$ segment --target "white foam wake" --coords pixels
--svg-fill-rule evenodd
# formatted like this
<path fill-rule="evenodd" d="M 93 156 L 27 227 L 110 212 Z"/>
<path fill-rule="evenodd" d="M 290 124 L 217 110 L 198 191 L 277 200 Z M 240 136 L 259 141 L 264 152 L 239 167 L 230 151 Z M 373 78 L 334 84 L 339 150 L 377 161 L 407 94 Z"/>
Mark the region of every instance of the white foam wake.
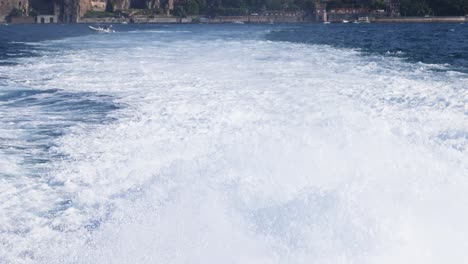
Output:
<path fill-rule="evenodd" d="M 21 82 L 25 73 L 30 86 L 102 93 L 112 96 L 127 107 L 114 113 L 117 121 L 110 124 L 74 128 L 58 142 L 58 151 L 69 158 L 52 165 L 48 181 L 53 183 L 53 191 L 32 186 L 15 195 L 18 201 L 0 209 L 14 214 L 0 216 L 2 223 L 25 225 L 25 234 L 5 231 L 0 235 L 4 250 L 0 254 L 7 261 L 55 263 L 398 263 L 463 263 L 468 234 L 466 208 L 468 197 L 465 192 L 468 183 L 466 74 L 431 72 L 420 64 L 410 64 L 386 57 L 364 57 L 353 51 L 328 47 L 240 39 L 214 40 L 217 32 L 208 32 L 211 41 L 205 41 L 203 36 L 161 38 L 161 34 L 136 34 L 78 38 L 50 44 L 74 48 L 40 63 L 34 62 L 8 71 L 8 77 Z M 68 202 L 56 215 L 40 216 L 38 206 L 55 208 L 58 201 Z"/>

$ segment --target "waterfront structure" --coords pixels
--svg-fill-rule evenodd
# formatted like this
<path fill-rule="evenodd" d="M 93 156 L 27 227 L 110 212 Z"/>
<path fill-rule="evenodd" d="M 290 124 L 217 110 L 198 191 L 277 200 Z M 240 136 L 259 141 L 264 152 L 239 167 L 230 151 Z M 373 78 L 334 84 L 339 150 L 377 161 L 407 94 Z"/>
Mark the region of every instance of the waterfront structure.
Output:
<path fill-rule="evenodd" d="M 340 22 L 344 20 L 350 21 L 353 20 L 357 20 L 361 17 L 368 17 L 374 20 L 378 18 L 393 17 L 400 17 L 399 7 L 400 9 L 399 0 L 385 0 L 386 9 L 376 9 L 349 6 L 339 7 L 328 10 L 327 17 L 328 21 L 335 22 Z"/>
<path fill-rule="evenodd" d="M 44 24 L 53 23 L 57 23 L 58 21 L 58 16 L 56 15 L 37 15 L 35 19 L 36 23 Z"/>
<path fill-rule="evenodd" d="M 33 16 L 33 21 L 37 23 L 58 23 L 56 22 L 71 23 L 78 22 L 79 20 L 87 11 L 92 10 L 92 0 L 24 0 L 24 3 L 27 3 L 27 7 L 24 8 L 31 12 L 28 14 L 24 12 L 20 15 L 25 16 L 29 15 Z M 11 5 L 4 10 L 0 11 L 0 22 L 3 14 L 11 12 L 12 7 Z M 0 0 L 0 2 L 20 2 L 20 0 Z"/>
<path fill-rule="evenodd" d="M 328 21 L 327 14 L 327 0 L 315 0 L 315 11 L 314 9 L 315 17 L 315 21 L 320 22 L 324 22 Z"/>
<path fill-rule="evenodd" d="M 385 4 L 387 5 L 387 10 L 388 16 L 392 17 L 396 17 L 400 16 L 400 1 L 398 0 L 385 0 Z"/>
<path fill-rule="evenodd" d="M 132 16 L 139 13 L 137 10 L 146 9 L 157 9 L 167 11 L 166 15 L 171 16 L 174 6 L 186 4 L 186 0 L 0 0 L 0 22 L 5 22 L 6 17 L 15 9 L 14 13 L 17 17 L 14 21 L 28 21 L 24 17 L 20 19 L 19 16 L 28 16 L 28 11 L 33 10 L 34 15 L 36 23 L 48 23 L 52 22 L 73 23 L 79 22 L 85 15 L 89 11 L 96 11 L 100 12 L 105 11 L 108 4 L 112 4 L 114 10 L 120 10 Z M 346 20 L 354 20 L 361 16 L 368 16 L 372 18 L 391 17 L 397 17 L 400 15 L 399 10 L 400 7 L 399 0 L 383 0 L 386 5 L 385 10 L 370 10 L 365 8 L 351 7 L 340 7 L 327 10 L 327 6 L 328 0 L 314 0 L 314 9 L 312 15 L 307 18 L 310 20 L 320 22 L 330 21 L 335 22 Z M 141 16 L 147 16 L 144 12 Z M 272 10 L 267 13 L 274 13 Z M 281 13 L 281 17 L 286 16 Z M 297 17 L 297 14 L 292 15 Z"/>

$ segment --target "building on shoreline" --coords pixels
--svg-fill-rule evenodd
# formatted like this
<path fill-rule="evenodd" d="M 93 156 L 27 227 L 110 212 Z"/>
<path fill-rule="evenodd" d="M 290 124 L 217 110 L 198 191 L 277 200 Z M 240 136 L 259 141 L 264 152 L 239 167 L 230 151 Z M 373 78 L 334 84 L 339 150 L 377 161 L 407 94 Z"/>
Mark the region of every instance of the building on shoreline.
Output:
<path fill-rule="evenodd" d="M 387 6 L 387 8 L 388 16 L 393 17 L 399 17 L 400 15 L 400 1 L 398 0 L 385 0 L 385 2 L 384 2 Z"/>
<path fill-rule="evenodd" d="M 58 23 L 58 16 L 56 15 L 37 15 L 35 19 L 36 24 L 37 23 L 44 24 L 54 23 Z"/>
<path fill-rule="evenodd" d="M 12 19 L 13 23 L 16 21 L 35 21 L 38 23 L 50 23 L 53 19 L 53 23 L 61 22 L 64 23 L 77 23 L 85 14 L 85 13 L 93 8 L 91 0 L 0 0 L 0 23 L 6 22 L 9 16 L 16 17 Z M 34 18 L 26 18 L 29 16 Z"/>
<path fill-rule="evenodd" d="M 181 8 L 189 6 L 191 0 L 0 0 L 0 23 L 6 22 L 7 17 L 11 14 L 11 23 L 75 23 L 84 22 L 92 23 L 96 22 L 111 23 L 131 22 L 140 23 L 185 23 L 193 18 L 194 23 L 205 21 L 210 21 L 222 23 L 234 20 L 248 23 L 295 22 L 337 22 L 357 20 L 361 17 L 369 17 L 371 21 L 404 21 L 402 20 L 394 20 L 400 17 L 400 0 L 382 0 L 383 5 L 378 7 L 366 4 L 370 1 L 355 0 L 354 4 L 343 4 L 337 5 L 336 1 L 326 0 L 312 0 L 312 6 L 294 11 L 286 11 L 286 8 L 274 10 L 262 9 L 262 12 L 251 12 L 247 9 L 239 14 L 228 14 L 218 13 L 214 15 L 202 14 L 198 15 L 198 8 L 196 15 L 176 11 Z M 112 10 L 118 12 L 112 13 L 106 11 Z"/>
<path fill-rule="evenodd" d="M 400 17 L 400 0 L 384 0 L 385 8 L 379 9 L 375 8 L 371 8 L 371 6 L 361 5 L 357 0 L 355 5 L 345 5 L 336 7 L 328 8 L 326 0 L 316 0 L 315 9 L 316 17 L 316 21 L 319 22 L 327 21 L 332 22 L 340 22 L 345 20 L 349 21 L 356 20 L 360 17 L 369 17 L 373 19 L 377 18 L 392 17 Z"/>

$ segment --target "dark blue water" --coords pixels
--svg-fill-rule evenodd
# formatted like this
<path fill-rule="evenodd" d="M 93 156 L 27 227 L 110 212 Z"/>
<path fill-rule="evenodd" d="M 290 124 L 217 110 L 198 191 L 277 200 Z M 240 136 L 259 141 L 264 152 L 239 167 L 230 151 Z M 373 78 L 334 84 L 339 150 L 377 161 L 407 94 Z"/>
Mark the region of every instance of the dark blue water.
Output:
<path fill-rule="evenodd" d="M 86 27 L 74 25 L 7 25 L 9 26 L 2 25 L 0 28 L 0 65 L 17 64 L 14 60 L 16 58 L 25 57 L 38 56 L 37 51 L 38 47 L 31 46 L 31 43 L 37 43 L 46 40 L 59 39 L 69 37 L 74 37 L 82 35 L 89 34 L 89 32 Z"/>
<path fill-rule="evenodd" d="M 321 44 L 330 45 L 335 47 L 359 49 L 365 53 L 378 54 L 401 57 L 411 62 L 420 62 L 430 64 L 436 64 L 447 65 L 450 70 L 468 72 L 468 24 L 450 23 L 445 24 L 427 23 L 425 24 L 340 24 L 318 25 L 300 25 L 296 27 L 275 30 L 266 37 L 270 40 L 277 41 L 286 41 L 298 43 L 317 44 Z"/>
<path fill-rule="evenodd" d="M 386 56 L 397 56 L 409 61 L 444 65 L 445 69 L 463 72 L 468 72 L 468 25 L 462 24 L 370 24 L 366 25 L 342 24 L 323 25 L 319 24 L 248 25 L 227 25 L 114 25 L 117 34 L 137 30 L 174 30 L 179 32 L 188 31 L 187 39 L 207 38 L 208 41 L 214 41 L 221 37 L 228 39 L 256 39 L 261 38 L 272 41 L 327 45 L 343 48 L 360 49 L 364 54 L 380 54 Z M 6 113 L 0 116 L 3 129 L 14 131 L 22 130 L 20 138 L 13 142 L 10 137 L 0 138 L 0 150 L 12 152 L 24 152 L 22 163 L 29 164 L 43 163 L 55 155 L 49 151 L 54 146 L 53 139 L 61 136 L 70 127 L 78 124 L 95 123 L 103 123 L 109 121 L 108 114 L 121 106 L 112 102 L 113 98 L 89 93 L 75 93 L 62 91 L 59 87 L 50 87 L 46 90 L 26 86 L 16 87 L 6 84 L 7 79 L 0 75 L 0 112 Z M 59 46 L 41 45 L 42 41 L 60 39 L 95 34 L 88 29 L 88 25 L 74 25 L 18 25 L 0 26 L 0 65 L 7 71 L 8 67 L 18 67 L 21 63 L 20 58 L 36 57 L 39 61 L 43 55 L 51 56 L 56 52 L 63 52 L 63 48 Z M 200 34 L 207 31 L 212 31 L 217 34 Z M 171 41 L 170 37 L 166 36 L 167 41 Z"/>
<path fill-rule="evenodd" d="M 444 69 L 464 72 L 468 72 L 468 24 L 443 24 L 333 24 L 329 25 L 315 24 L 248 25 L 113 25 L 117 33 L 141 30 L 171 30 L 193 32 L 187 35 L 187 39 L 207 38 L 214 41 L 220 37 L 238 39 L 261 38 L 272 41 L 325 45 L 343 48 L 351 48 L 361 50 L 364 57 L 368 54 L 379 54 L 385 56 L 396 56 L 411 62 L 444 65 Z M 0 117 L 4 128 L 26 131 L 22 143 L 16 142 L 13 149 L 27 149 L 37 154 L 25 154 L 24 163 L 46 162 L 49 149 L 53 146 L 52 139 L 61 136 L 68 127 L 81 123 L 93 123 L 105 122 L 109 113 L 118 108 L 116 104 L 112 103 L 112 99 L 89 93 L 73 93 L 61 91 L 59 87 L 48 87 L 49 90 L 37 90 L 33 87 L 13 87 L 4 83 L 8 80 L 0 74 L 0 108 L 5 112 L 10 114 Z M 50 56 L 56 52 L 64 52 L 60 45 L 53 46 L 41 45 L 42 41 L 60 39 L 95 34 L 88 29 L 88 25 L 10 25 L 0 27 L 0 67 L 14 67 L 21 63 L 20 58 L 36 57 L 39 61 L 44 54 Z M 10 148 L 9 139 L 0 140 L 0 148 Z M 212 31 L 217 34 L 200 34 L 207 31 Z M 11 115 L 12 111 L 18 111 L 18 116 Z M 45 114 L 31 115 L 31 111 Z M 167 41 L 171 41 L 171 37 L 166 37 Z M 4 125 L 12 122 L 16 125 Z"/>
<path fill-rule="evenodd" d="M 0 26 L 0 67 L 0 97 L 0 154 L 15 156 L 17 164 L 29 169 L 23 176 L 29 177 L 44 176 L 41 165 L 55 159 L 63 158 L 61 153 L 57 153 L 54 149 L 56 145 L 55 140 L 61 136 L 73 126 L 91 124 L 104 124 L 113 120 L 108 115 L 114 110 L 119 109 L 119 105 L 113 102 L 111 97 L 93 93 L 64 91 L 57 87 L 49 87 L 49 89 L 41 89 L 25 84 L 15 84 L 15 80 L 7 78 L 1 74 L 8 72 L 8 67 L 21 67 L 21 62 L 17 59 L 34 57 L 40 60 L 45 53 L 49 56 L 60 50 L 41 45 L 41 41 L 83 36 L 90 33 L 86 26 L 78 25 L 11 25 L 9 26 Z M 0 171 L 0 176 L 9 176 L 4 173 Z"/>
<path fill-rule="evenodd" d="M 366 25 L 323 24 L 227 25 L 115 25 L 116 34 L 95 34 L 84 25 L 22 25 L 0 26 L 0 263 L 60 263 L 131 262 L 141 256 L 150 256 L 151 261 L 185 263 L 196 258 L 209 258 L 202 263 L 219 263 L 242 255 L 244 262 L 295 263 L 315 263 L 331 257 L 344 263 L 374 263 L 374 249 L 400 254 L 400 235 L 410 240 L 401 246 L 402 260 L 424 251 L 439 255 L 440 241 L 420 249 L 420 243 L 435 226 L 457 227 L 447 231 L 441 230 L 441 237 L 466 239 L 466 216 L 460 214 L 466 206 L 466 126 L 466 75 L 448 71 L 467 72 L 467 24 L 374 24 Z M 222 239 L 229 242 L 217 262 L 209 257 Z M 443 252 L 452 257 L 456 240 Z M 137 219 L 135 234 L 126 216 Z M 419 67 L 420 63 L 438 64 L 445 67 Z M 89 242 L 95 254 L 81 247 Z M 173 262 L 172 251 L 184 257 Z M 144 250 L 127 254 L 126 248 Z M 458 221 L 447 221 L 439 212 Z M 459 244 L 463 257 L 466 243 Z M 118 230 L 130 230 L 121 237 Z M 325 45 L 341 48 L 318 47 L 314 45 Z M 369 255 L 372 261 L 362 261 Z"/>
<path fill-rule="evenodd" d="M 119 105 L 114 103 L 111 97 L 92 93 L 66 92 L 58 89 L 38 90 L 33 88 L 11 89 L 0 88 L 0 127 L 3 133 L 0 137 L 0 152 L 17 157 L 16 163 L 28 169 L 28 173 L 22 175 L 28 177 L 45 176 L 40 164 L 65 157 L 60 153 L 55 151 L 56 144 L 55 139 L 61 136 L 74 126 L 83 126 L 89 124 L 105 124 L 113 120 L 107 115 L 112 111 L 118 109 Z M 0 172 L 1 177 L 4 172 Z"/>
<path fill-rule="evenodd" d="M 344 48 L 352 48 L 361 50 L 366 54 L 381 54 L 387 56 L 396 56 L 404 58 L 411 62 L 417 62 L 446 65 L 449 69 L 464 72 L 468 72 L 468 24 L 450 23 L 441 24 L 431 23 L 421 24 L 333 24 L 328 25 L 316 24 L 251 25 L 117 25 L 113 25 L 117 32 L 124 32 L 138 30 L 164 29 L 189 30 L 195 34 L 186 36 L 191 38 L 198 33 L 209 30 L 218 31 L 225 31 L 227 36 L 233 31 L 233 37 L 238 37 L 240 32 L 253 33 L 263 30 L 271 30 L 269 34 L 262 35 L 265 39 L 273 41 L 287 41 L 296 43 L 321 44 Z M 38 56 L 36 51 L 42 47 L 25 44 L 46 40 L 80 36 L 92 34 L 86 25 L 12 25 L 8 26 L 0 26 L 0 64 L 14 64 L 14 58 L 29 56 Z M 242 38 L 256 37 L 256 34 L 243 34 Z"/>

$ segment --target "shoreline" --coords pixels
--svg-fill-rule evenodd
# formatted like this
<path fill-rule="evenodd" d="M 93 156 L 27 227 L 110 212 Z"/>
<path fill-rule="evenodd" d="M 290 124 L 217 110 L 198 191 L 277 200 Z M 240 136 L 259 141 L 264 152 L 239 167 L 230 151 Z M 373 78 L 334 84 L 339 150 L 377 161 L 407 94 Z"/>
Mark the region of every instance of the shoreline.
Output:
<path fill-rule="evenodd" d="M 379 23 L 468 23 L 468 16 L 460 16 L 440 17 L 435 16 L 433 17 L 406 17 L 384 18 L 377 18 L 372 22 Z"/>
<path fill-rule="evenodd" d="M 125 18 L 104 17 L 102 18 L 82 18 L 75 23 L 80 24 L 144 24 L 227 24 L 231 23 L 238 24 L 264 24 L 287 23 L 304 23 L 319 24 L 323 22 L 314 21 L 298 16 L 262 16 L 221 16 L 214 18 L 198 17 L 186 17 L 184 18 L 172 16 L 143 16 L 133 17 L 132 20 Z M 468 14 L 467 16 L 433 17 L 370 17 L 370 23 L 468 23 Z M 39 23 L 34 23 L 32 19 L 26 19 L 27 17 L 18 17 L 8 24 L 41 24 Z M 335 24 L 341 24 L 341 20 L 333 20 L 329 22 Z"/>
<path fill-rule="evenodd" d="M 134 24 L 166 24 L 170 23 L 175 24 L 219 24 L 230 23 L 261 24 L 284 23 L 304 23 L 319 24 L 323 22 L 312 21 L 301 17 L 289 16 L 220 16 L 215 18 L 193 17 L 179 18 L 181 17 L 161 16 L 163 17 L 141 18 L 134 19 Z M 371 23 L 468 23 L 468 16 L 452 16 L 450 17 L 392 17 L 372 18 L 370 19 Z M 76 23 L 124 23 L 129 22 L 128 19 L 114 18 L 84 18 Z M 341 21 L 329 21 L 335 24 L 341 23 Z"/>

